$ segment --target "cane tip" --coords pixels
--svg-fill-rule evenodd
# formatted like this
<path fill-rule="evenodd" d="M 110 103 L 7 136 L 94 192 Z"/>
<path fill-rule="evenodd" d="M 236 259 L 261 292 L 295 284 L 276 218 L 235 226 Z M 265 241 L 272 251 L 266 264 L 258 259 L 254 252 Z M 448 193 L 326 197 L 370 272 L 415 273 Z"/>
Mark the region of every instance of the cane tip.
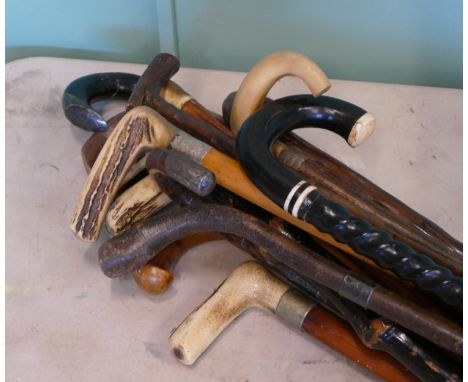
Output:
<path fill-rule="evenodd" d="M 184 345 L 176 345 L 172 342 L 172 350 L 175 357 L 183 364 L 189 366 L 194 364 L 200 354 L 191 354 L 191 352 L 186 350 L 183 346 Z"/>
<path fill-rule="evenodd" d="M 368 139 L 374 132 L 376 123 L 375 118 L 372 114 L 366 113 L 357 120 L 352 129 L 348 138 L 348 144 L 352 147 L 357 147 Z"/>
<path fill-rule="evenodd" d="M 145 291 L 150 294 L 157 295 L 164 293 L 167 289 L 171 283 L 173 279 L 173 275 L 170 271 L 148 264 L 133 273 L 133 277 L 138 286 Z"/>

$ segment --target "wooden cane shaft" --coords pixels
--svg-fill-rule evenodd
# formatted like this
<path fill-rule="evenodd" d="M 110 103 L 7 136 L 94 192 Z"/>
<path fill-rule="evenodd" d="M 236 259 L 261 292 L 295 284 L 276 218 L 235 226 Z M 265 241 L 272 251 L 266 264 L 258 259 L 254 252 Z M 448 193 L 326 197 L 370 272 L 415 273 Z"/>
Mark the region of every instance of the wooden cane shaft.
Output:
<path fill-rule="evenodd" d="M 216 150 L 211 150 L 206 154 L 201 163 L 212 172 L 216 177 L 218 184 L 251 202 L 261 207 L 286 221 L 300 228 L 314 236 L 352 255 L 369 264 L 376 266 L 373 262 L 365 257 L 355 252 L 348 246 L 337 242 L 331 235 L 320 232 L 313 226 L 305 222 L 294 217 L 286 212 L 267 197 L 253 184 L 244 172 L 238 162 Z"/>
<path fill-rule="evenodd" d="M 191 99 L 182 106 L 181 110 L 201 119 L 233 139 L 235 139 L 235 135 L 226 127 L 222 121 L 222 117 L 216 115 L 212 112 L 203 107 L 201 104 L 194 99 Z"/>
<path fill-rule="evenodd" d="M 409 300 L 425 308 L 436 312 L 442 316 L 448 317 L 450 313 L 434 299 L 417 288 L 410 282 L 399 278 L 392 272 L 379 267 L 374 267 L 367 263 L 362 263 L 357 259 L 346 253 L 344 253 L 335 247 L 327 243 L 323 243 L 323 247 L 335 257 L 346 264 L 346 266 L 354 271 L 358 274 L 362 274 L 395 293 L 399 295 L 404 296 Z M 351 264 L 354 264 L 354 268 L 351 268 Z M 354 270 L 357 266 L 360 270 Z"/>
<path fill-rule="evenodd" d="M 318 306 L 309 312 L 303 323 L 303 331 L 336 350 L 351 360 L 387 381 L 399 382 L 402 381 L 419 381 L 411 373 L 386 353 L 377 351 L 367 348 L 352 330 L 346 322 L 338 318 L 323 308 Z"/>

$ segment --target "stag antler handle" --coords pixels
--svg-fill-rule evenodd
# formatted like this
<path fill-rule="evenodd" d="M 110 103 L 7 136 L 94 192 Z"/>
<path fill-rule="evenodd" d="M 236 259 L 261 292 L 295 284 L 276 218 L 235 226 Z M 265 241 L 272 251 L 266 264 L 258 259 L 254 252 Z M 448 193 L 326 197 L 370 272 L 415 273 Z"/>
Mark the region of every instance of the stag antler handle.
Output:
<path fill-rule="evenodd" d="M 142 106 L 133 109 L 125 115 L 116 127 L 106 142 L 95 163 L 82 190 L 71 224 L 71 228 L 76 235 L 85 241 L 96 241 L 98 236 L 108 208 L 127 172 L 131 165 L 145 149 L 168 146 L 173 135 L 173 131 L 170 125 L 158 113 L 147 107 Z"/>

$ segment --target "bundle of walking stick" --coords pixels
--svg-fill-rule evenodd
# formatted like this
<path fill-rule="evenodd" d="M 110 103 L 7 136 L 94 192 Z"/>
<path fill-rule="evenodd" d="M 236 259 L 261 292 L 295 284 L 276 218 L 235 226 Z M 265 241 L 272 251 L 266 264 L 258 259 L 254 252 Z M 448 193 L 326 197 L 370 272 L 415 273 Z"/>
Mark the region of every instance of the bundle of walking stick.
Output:
<path fill-rule="evenodd" d="M 80 239 L 95 242 L 105 224 L 111 237 L 99 249 L 99 263 L 104 274 L 113 278 L 132 273 L 139 287 L 152 294 L 162 293 L 173 279 L 172 272 L 179 258 L 193 245 L 222 237 L 249 253 L 256 261 L 240 265 L 215 293 L 175 330 L 170 340 L 175 356 L 186 364 L 192 364 L 231 320 L 251 306 L 267 309 L 294 327 L 301 329 L 385 380 L 461 381 L 462 335 L 462 245 L 439 227 L 337 160 L 295 135 L 292 130 L 304 127 L 326 129 L 341 136 L 351 146 L 357 146 L 370 137 L 375 125 L 374 117 L 362 108 L 347 101 L 322 95 L 331 86 L 328 77 L 311 59 L 297 53 L 285 51 L 272 54 L 257 63 L 245 77 L 238 90 L 226 96 L 221 116 L 205 108 L 170 79 L 179 69 L 179 59 L 169 54 L 158 54 L 141 76 L 125 73 L 97 73 L 76 79 L 65 89 L 62 108 L 70 122 L 93 133 L 81 149 L 84 165 L 89 174 L 80 195 L 70 227 Z M 273 85 L 285 75 L 297 76 L 307 84 L 311 94 L 294 95 L 274 100 L 265 97 Z M 125 110 L 106 121 L 93 107 L 94 100 L 124 97 L 127 101 Z"/>

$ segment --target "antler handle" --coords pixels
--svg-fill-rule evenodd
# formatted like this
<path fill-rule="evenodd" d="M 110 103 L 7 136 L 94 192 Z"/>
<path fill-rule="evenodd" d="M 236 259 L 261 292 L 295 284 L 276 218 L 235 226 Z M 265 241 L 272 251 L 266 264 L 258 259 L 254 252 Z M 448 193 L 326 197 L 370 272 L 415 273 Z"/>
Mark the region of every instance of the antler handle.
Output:
<path fill-rule="evenodd" d="M 96 161 L 81 192 L 70 227 L 79 238 L 88 241 L 96 241 L 109 206 L 132 163 L 136 161 L 143 151 L 151 148 L 168 146 L 173 135 L 173 131 L 170 125 L 158 113 L 147 107 L 142 106 L 133 109 L 124 116 L 107 140 Z"/>

